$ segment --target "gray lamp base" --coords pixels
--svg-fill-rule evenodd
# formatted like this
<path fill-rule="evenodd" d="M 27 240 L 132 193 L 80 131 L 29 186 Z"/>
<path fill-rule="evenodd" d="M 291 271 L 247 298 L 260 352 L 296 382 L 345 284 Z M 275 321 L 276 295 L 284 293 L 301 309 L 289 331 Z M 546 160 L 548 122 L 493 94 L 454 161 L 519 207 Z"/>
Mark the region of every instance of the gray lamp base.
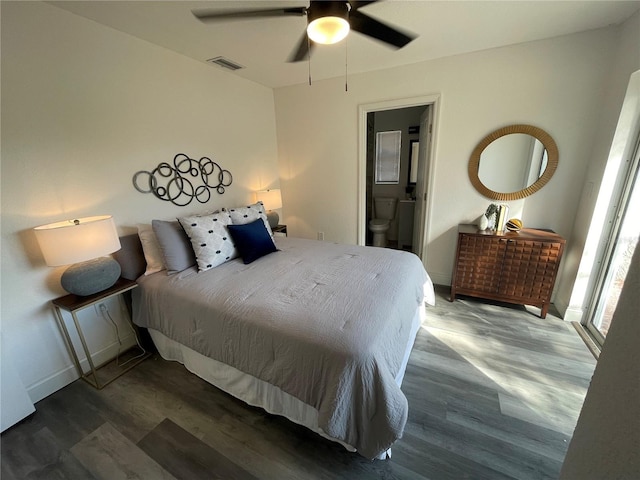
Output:
<path fill-rule="evenodd" d="M 67 292 L 81 296 L 88 296 L 102 291 L 114 285 L 120 276 L 121 272 L 121 268 L 118 262 L 110 257 L 101 257 L 96 259 L 72 265 L 62 274 L 61 281 L 62 286 Z"/>
<path fill-rule="evenodd" d="M 269 225 L 272 229 L 276 227 L 278 225 L 279 221 L 279 217 L 278 213 L 273 210 L 269 210 L 266 215 Z"/>

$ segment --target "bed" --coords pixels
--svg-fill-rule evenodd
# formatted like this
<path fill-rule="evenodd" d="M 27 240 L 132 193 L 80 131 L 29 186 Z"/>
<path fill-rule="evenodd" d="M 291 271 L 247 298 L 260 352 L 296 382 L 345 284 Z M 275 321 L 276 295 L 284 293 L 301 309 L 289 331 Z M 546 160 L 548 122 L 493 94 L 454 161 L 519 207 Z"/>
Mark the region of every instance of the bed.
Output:
<path fill-rule="evenodd" d="M 204 272 L 193 266 L 169 276 L 165 270 L 145 276 L 135 273 L 139 287 L 132 292 L 133 322 L 147 329 L 161 356 L 184 364 L 187 369 L 219 388 L 251 405 L 261 407 L 270 413 L 283 416 L 370 459 L 389 457 L 391 445 L 402 436 L 408 410 L 407 400 L 400 388 L 413 343 L 425 313 L 425 303 L 434 304 L 433 286 L 418 257 L 408 252 L 275 236 L 276 251 L 248 264 L 236 257 Z M 123 247 L 136 240 L 128 238 Z"/>

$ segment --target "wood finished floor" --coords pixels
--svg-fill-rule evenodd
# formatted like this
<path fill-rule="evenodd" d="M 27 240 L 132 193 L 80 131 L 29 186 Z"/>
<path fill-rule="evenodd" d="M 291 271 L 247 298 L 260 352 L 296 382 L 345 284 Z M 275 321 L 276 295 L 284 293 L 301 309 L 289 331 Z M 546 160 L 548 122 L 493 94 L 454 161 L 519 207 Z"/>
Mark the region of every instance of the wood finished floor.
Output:
<path fill-rule="evenodd" d="M 181 365 L 165 361 L 155 355 L 100 391 L 79 380 L 38 403 L 36 413 L 1 435 L 1 480 L 20 479 L 365 479 L 557 479 L 596 362 L 571 325 L 550 314 L 543 320 L 522 307 L 508 307 L 468 298 L 447 302 L 448 289 L 438 288 L 437 306 L 428 310 L 428 317 L 418 335 L 402 387 L 409 401 L 409 417 L 403 438 L 394 445 L 391 460 L 371 462 L 280 417 L 272 416 L 230 397 L 185 370 Z"/>

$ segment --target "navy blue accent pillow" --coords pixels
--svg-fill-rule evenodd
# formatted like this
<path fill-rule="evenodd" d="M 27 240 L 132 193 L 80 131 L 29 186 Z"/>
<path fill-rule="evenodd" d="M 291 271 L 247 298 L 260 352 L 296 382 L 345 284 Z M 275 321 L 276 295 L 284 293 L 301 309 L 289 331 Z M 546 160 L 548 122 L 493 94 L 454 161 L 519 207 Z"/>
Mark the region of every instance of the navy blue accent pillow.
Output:
<path fill-rule="evenodd" d="M 245 264 L 251 263 L 261 257 L 273 252 L 278 251 L 269 233 L 266 228 L 263 220 L 260 218 L 252 222 L 241 225 L 228 225 L 227 227 L 232 237 L 236 247 Z"/>

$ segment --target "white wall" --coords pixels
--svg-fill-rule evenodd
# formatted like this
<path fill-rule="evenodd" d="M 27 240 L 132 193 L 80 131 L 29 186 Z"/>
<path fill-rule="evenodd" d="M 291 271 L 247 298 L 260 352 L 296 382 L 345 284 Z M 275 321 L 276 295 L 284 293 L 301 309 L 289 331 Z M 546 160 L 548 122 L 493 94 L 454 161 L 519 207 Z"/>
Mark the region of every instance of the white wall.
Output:
<path fill-rule="evenodd" d="M 2 387 L 0 390 L 0 432 L 5 430 L 35 411 L 34 405 L 14 366 L 13 360 L 7 353 L 7 349 L 5 346 L 4 336 L 0 335 L 0 378 L 2 382 Z"/>
<path fill-rule="evenodd" d="M 640 295 L 640 244 L 636 249 L 602 352 L 600 356 L 559 477 L 563 480 L 604 479 L 637 479 L 640 474 L 640 353 L 637 342 L 640 337 Z"/>
<path fill-rule="evenodd" d="M 598 265 L 594 264 L 597 252 L 597 246 L 589 245 L 594 237 L 596 245 L 603 227 L 601 218 L 594 214 L 594 209 L 599 196 L 601 183 L 606 166 L 611 154 L 615 156 L 621 145 L 612 145 L 622 107 L 632 73 L 640 69 L 640 10 L 617 31 L 616 49 L 611 55 L 614 60 L 611 67 L 607 81 L 600 96 L 598 125 L 586 160 L 585 177 L 581 193 L 579 206 L 573 225 L 573 230 L 564 255 L 564 271 L 558 287 L 556 305 L 565 315 L 565 319 L 580 322 L 589 301 L 589 289 L 592 285 Z"/>
<path fill-rule="evenodd" d="M 568 36 L 430 61 L 395 69 L 350 76 L 348 92 L 344 93 L 343 78 L 283 88 L 275 90 L 280 173 L 290 234 L 314 239 L 317 231 L 324 231 L 326 240 L 357 243 L 358 173 L 358 105 L 395 99 L 440 94 L 442 99 L 437 119 L 433 208 L 428 234 L 427 270 L 436 283 L 448 284 L 451 276 L 458 224 L 475 220 L 491 202 L 474 191 L 467 174 L 468 159 L 477 142 L 493 130 L 510 124 L 528 123 L 546 130 L 558 144 L 560 157 L 558 170 L 546 187 L 524 201 L 512 202 L 511 212 L 523 210 L 524 226 L 550 228 L 569 239 L 599 117 L 603 92 L 616 48 L 617 30 L 609 28 Z"/>
<path fill-rule="evenodd" d="M 51 6 L 40 2 L 1 2 L 2 26 L 2 189 L 2 333 L 18 372 L 34 402 L 77 378 L 48 301 L 65 293 L 58 284 L 62 269 L 45 266 L 31 228 L 54 221 L 96 214 L 112 214 L 121 233 L 133 233 L 136 223 L 251 202 L 253 190 L 277 185 L 277 155 L 273 95 L 271 90 Z M 222 196 L 214 193 L 208 205 L 194 203 L 183 209 L 135 191 L 131 179 L 138 170 L 150 170 L 182 151 L 194 157 L 210 156 L 233 174 L 233 183 Z M 89 338 L 97 351 L 114 344 L 112 328 L 94 311 L 88 310 L 83 317 Z M 116 302 L 112 308 L 114 315 L 121 312 Z"/>

